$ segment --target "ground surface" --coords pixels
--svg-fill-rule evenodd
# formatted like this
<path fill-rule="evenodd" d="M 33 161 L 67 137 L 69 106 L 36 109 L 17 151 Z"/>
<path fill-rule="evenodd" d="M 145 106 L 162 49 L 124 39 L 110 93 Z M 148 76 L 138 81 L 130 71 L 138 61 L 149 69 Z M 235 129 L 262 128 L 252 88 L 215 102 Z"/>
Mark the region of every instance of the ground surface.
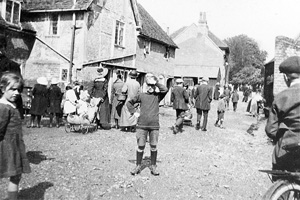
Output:
<path fill-rule="evenodd" d="M 113 129 L 108 131 L 100 130 L 85 135 L 78 133 L 66 133 L 63 127 L 59 128 L 45 128 L 36 129 L 23 128 L 24 138 L 31 163 L 32 173 L 23 175 L 20 185 L 20 199 L 68 200 L 73 199 L 79 200 L 92 199 L 155 199 L 159 200 L 180 199 L 259 199 L 271 184 L 267 175 L 258 171 L 258 169 L 271 169 L 271 155 L 273 147 L 268 142 L 264 132 L 265 119 L 261 121 L 259 128 L 252 135 L 246 132 L 252 123 L 256 123 L 255 119 L 245 113 L 246 103 L 239 102 L 237 112 L 232 112 L 232 105 L 225 115 L 225 129 L 216 128 L 213 124 L 216 118 L 216 102 L 212 102 L 212 109 L 209 113 L 208 132 L 196 131 L 194 127 L 185 126 L 183 133 L 173 135 L 170 129 L 174 122 L 175 111 L 170 108 L 160 108 L 160 114 L 161 128 L 158 149 L 158 165 L 161 175 L 157 177 L 152 176 L 148 168 L 150 151 L 148 146 L 146 147 L 143 164 L 146 168 L 138 176 L 131 176 L 129 172 L 135 165 L 135 152 L 136 148 L 135 133 L 128 133 Z M 0 182 L 0 200 L 6 197 L 7 180 L 3 178 Z M 195 112 L 193 108 L 193 126 L 196 121 Z"/>

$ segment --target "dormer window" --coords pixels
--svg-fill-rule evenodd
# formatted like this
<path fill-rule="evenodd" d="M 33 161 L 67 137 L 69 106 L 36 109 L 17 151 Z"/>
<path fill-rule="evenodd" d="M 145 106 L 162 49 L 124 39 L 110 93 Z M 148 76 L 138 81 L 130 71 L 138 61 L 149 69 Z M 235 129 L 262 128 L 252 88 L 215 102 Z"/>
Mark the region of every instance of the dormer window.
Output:
<path fill-rule="evenodd" d="M 11 0 L 0 0 L 0 10 L 2 18 L 3 18 L 9 23 L 18 25 L 20 21 L 21 6 L 20 2 L 15 1 Z"/>

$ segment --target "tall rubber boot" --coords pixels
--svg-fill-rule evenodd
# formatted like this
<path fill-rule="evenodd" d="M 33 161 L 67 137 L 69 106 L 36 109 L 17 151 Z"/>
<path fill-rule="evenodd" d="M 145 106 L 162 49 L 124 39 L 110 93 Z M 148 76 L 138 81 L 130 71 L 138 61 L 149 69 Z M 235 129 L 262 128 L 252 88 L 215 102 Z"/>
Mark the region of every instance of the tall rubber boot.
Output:
<path fill-rule="evenodd" d="M 157 158 L 157 150 L 155 151 L 150 151 L 151 153 L 151 163 L 150 170 L 152 175 L 157 176 L 159 175 L 159 171 L 158 173 L 156 164 Z"/>
<path fill-rule="evenodd" d="M 141 171 L 141 165 L 143 157 L 143 153 L 145 152 L 141 151 L 143 152 L 137 151 L 136 152 L 136 159 L 137 159 L 136 163 L 136 167 L 130 172 L 132 174 L 130 175 L 135 175 L 140 173 Z"/>

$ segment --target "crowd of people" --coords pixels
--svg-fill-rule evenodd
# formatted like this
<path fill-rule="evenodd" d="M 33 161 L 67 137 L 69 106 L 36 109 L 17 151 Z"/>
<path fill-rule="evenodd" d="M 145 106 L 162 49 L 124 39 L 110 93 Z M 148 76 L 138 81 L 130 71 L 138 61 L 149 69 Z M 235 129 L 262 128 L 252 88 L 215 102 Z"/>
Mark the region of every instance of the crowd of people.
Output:
<path fill-rule="evenodd" d="M 160 175 L 156 165 L 158 151 L 157 147 L 160 127 L 159 120 L 159 104 L 168 92 L 168 88 L 159 82 L 156 76 L 150 73 L 146 75 L 145 82 L 142 88 L 136 79 L 138 75 L 137 70 L 132 70 L 129 74 L 129 78 L 124 83 L 121 73 L 117 72 L 117 79 L 113 82 L 111 97 L 111 108 L 109 103 L 107 69 L 102 67 L 97 70 L 98 76 L 94 81 L 91 89 L 86 90 L 80 81 L 66 87 L 63 94 L 58 81 L 54 77 L 49 84 L 46 77 L 39 77 L 32 91 L 32 103 L 29 111 L 30 117 L 28 128 L 41 128 L 41 119 L 44 114 L 49 113 L 49 128 L 53 127 L 53 119 L 56 119 L 55 125 L 59 128 L 63 115 L 67 120 L 73 120 L 72 123 L 96 123 L 99 129 L 120 128 L 124 131 L 136 132 L 137 149 L 136 154 L 136 166 L 130 173 L 134 175 L 141 173 L 144 150 L 147 142 L 149 142 L 151 159 L 150 172 L 155 176 Z M 18 195 L 19 184 L 23 173 L 30 173 L 31 171 L 22 134 L 22 112 L 20 107 L 22 100 L 20 96 L 25 83 L 16 64 L 5 57 L 6 41 L 0 37 L 0 87 L 1 91 L 0 106 L 0 178 L 9 178 L 8 191 L 8 199 L 17 199 Z M 279 67 L 280 72 L 284 74 L 284 79 L 288 88 L 277 95 L 272 105 L 265 130 L 267 134 L 276 144 L 273 156 L 273 170 L 294 170 L 299 168 L 300 162 L 294 151 L 285 151 L 286 145 L 293 148 L 299 146 L 300 121 L 299 117 L 300 107 L 299 101 L 300 83 L 300 57 L 293 56 L 281 63 Z M 174 135 L 182 131 L 183 123 L 191 108 L 195 107 L 197 115 L 195 130 L 207 131 L 208 115 L 211 108 L 211 103 L 213 99 L 218 101 L 217 106 L 217 118 L 214 124 L 217 127 L 224 128 L 224 115 L 229 106 L 231 100 L 234 113 L 236 111 L 239 100 L 239 95 L 237 89 L 225 85 L 223 90 L 217 82 L 214 90 L 208 83 L 208 77 L 203 77 L 200 83 L 192 89 L 180 78 L 175 81 L 175 85 L 171 92 L 171 101 L 176 112 L 176 119 L 173 128 Z M 253 93 L 250 87 L 244 87 L 242 102 L 248 102 L 247 110 L 254 116 L 258 115 L 264 100 L 259 88 Z"/>

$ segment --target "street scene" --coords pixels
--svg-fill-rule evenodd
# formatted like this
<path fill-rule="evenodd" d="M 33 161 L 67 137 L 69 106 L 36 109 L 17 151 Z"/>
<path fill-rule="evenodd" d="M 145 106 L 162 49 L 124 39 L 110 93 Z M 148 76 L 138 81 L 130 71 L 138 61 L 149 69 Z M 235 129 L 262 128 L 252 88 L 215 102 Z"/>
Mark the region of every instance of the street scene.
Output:
<path fill-rule="evenodd" d="M 0 0 L 0 199 L 11 200 L 60 200 L 135 199 L 242 199 L 283 200 L 300 199 L 300 52 L 300 33 L 293 25 L 299 24 L 298 10 L 300 2 L 292 0 L 288 3 L 270 0 L 241 2 L 237 0 L 222 1 L 190 0 L 184 2 L 175 0 Z"/>
<path fill-rule="evenodd" d="M 125 132 L 118 130 L 99 130 L 86 134 L 72 132 L 66 133 L 63 127 L 53 129 L 46 127 L 39 129 L 29 129 L 23 126 L 24 138 L 27 148 L 27 154 L 31 163 L 32 173 L 24 175 L 20 185 L 20 199 L 217 199 L 260 199 L 272 183 L 266 174 L 257 171 L 261 169 L 271 169 L 271 157 L 273 145 L 269 143 L 264 131 L 265 121 L 263 113 L 258 129 L 250 134 L 246 132 L 256 120 L 246 112 L 246 103 L 239 102 L 236 113 L 231 109 L 225 112 L 224 130 L 213 125 L 217 116 L 216 107 L 209 112 L 208 132 L 196 131 L 194 127 L 184 125 L 182 133 L 174 135 L 170 127 L 174 124 L 175 112 L 171 107 L 160 107 L 160 116 L 161 128 L 158 149 L 158 164 L 161 174 L 157 177 L 152 176 L 148 168 L 150 161 L 150 152 L 148 143 L 145 152 L 143 163 L 144 168 L 138 176 L 131 176 L 130 171 L 135 165 L 135 149 L 136 144 L 135 133 Z M 5 197 L 6 182 L 2 180 L 0 189 L 1 199 Z M 216 102 L 213 102 L 211 107 L 215 107 Z M 191 120 L 195 124 L 195 117 Z M 195 115 L 195 108 L 192 113 Z"/>

